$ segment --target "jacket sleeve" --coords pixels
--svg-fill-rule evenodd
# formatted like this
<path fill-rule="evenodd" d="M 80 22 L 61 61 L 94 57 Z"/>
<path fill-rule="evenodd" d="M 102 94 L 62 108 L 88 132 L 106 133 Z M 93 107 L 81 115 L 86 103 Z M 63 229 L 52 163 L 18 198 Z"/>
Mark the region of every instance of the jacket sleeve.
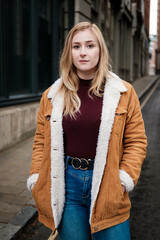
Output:
<path fill-rule="evenodd" d="M 119 173 L 121 182 L 125 187 L 127 192 L 132 191 L 137 182 L 140 175 L 142 164 L 146 156 L 147 138 L 145 134 L 145 129 L 143 120 L 140 107 L 139 100 L 137 96 L 133 87 L 131 86 L 130 96 L 129 100 L 127 117 L 126 122 L 123 141 L 124 145 L 122 160 L 121 160 Z"/>
<path fill-rule="evenodd" d="M 41 164 L 42 157 L 44 146 L 44 95 L 43 93 L 40 103 L 40 105 L 37 116 L 37 127 L 34 139 L 33 148 L 32 160 L 30 172 L 30 175 L 27 181 L 27 187 L 29 191 L 33 188 L 38 178 Z"/>

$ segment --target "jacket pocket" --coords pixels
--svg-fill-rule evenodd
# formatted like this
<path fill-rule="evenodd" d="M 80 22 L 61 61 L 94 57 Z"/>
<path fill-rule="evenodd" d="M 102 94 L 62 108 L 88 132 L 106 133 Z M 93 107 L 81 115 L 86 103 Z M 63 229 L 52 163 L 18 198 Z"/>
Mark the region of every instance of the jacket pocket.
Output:
<path fill-rule="evenodd" d="M 53 218 L 51 206 L 51 178 L 50 173 L 47 173 L 47 176 L 46 174 L 42 176 L 41 176 L 40 180 L 38 184 L 37 193 L 37 201 L 36 203 L 39 214 L 40 214 L 50 219 L 52 219 Z M 45 181 L 44 179 L 45 177 Z"/>
<path fill-rule="evenodd" d="M 123 202 L 124 196 L 122 188 L 121 183 L 119 176 L 115 177 L 111 177 L 110 182 L 108 196 L 108 212 L 107 210 L 108 216 L 109 218 L 114 217 L 116 215 L 119 208 Z"/>
<path fill-rule="evenodd" d="M 119 180 L 120 191 L 119 196 L 119 203 L 118 208 L 119 208 L 121 204 L 122 204 L 124 199 L 124 195 L 123 188 L 122 187 L 120 177 Z"/>
<path fill-rule="evenodd" d="M 43 175 L 40 171 L 39 176 L 39 177 L 37 181 L 32 190 L 32 195 L 35 201 L 38 212 L 40 214 L 47 217 L 48 217 L 48 215 L 51 220 L 52 216 L 50 209 L 51 209 L 51 202 L 50 185 L 51 185 L 50 180 L 50 174 L 46 175 Z M 46 180 L 43 179 L 45 178 Z"/>
<path fill-rule="evenodd" d="M 116 110 L 115 115 L 114 122 L 112 130 L 114 133 L 119 134 L 121 132 L 123 125 L 124 122 L 126 118 L 127 110 L 127 109 L 122 107 L 118 107 Z"/>

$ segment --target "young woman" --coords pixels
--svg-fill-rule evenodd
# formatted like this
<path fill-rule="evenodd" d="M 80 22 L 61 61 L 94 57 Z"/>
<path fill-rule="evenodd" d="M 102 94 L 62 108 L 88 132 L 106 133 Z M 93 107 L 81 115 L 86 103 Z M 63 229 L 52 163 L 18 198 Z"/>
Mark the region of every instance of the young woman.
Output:
<path fill-rule="evenodd" d="M 33 148 L 33 152 L 31 169 L 27 184 L 29 190 L 31 190 L 36 203 L 39 215 L 39 220 L 54 231 L 58 229 L 61 240 L 88 240 L 92 238 L 100 240 L 130 240 L 130 235 L 129 230 L 130 202 L 128 194 L 135 186 L 139 177 L 142 163 L 145 157 L 147 143 L 144 126 L 138 99 L 132 86 L 128 83 L 122 80 L 116 75 L 109 71 L 108 54 L 104 40 L 98 27 L 94 24 L 86 22 L 81 22 L 72 28 L 67 37 L 60 63 L 60 72 L 61 78 L 56 81 L 49 89 L 44 92 L 40 104 L 37 120 L 37 128 Z"/>

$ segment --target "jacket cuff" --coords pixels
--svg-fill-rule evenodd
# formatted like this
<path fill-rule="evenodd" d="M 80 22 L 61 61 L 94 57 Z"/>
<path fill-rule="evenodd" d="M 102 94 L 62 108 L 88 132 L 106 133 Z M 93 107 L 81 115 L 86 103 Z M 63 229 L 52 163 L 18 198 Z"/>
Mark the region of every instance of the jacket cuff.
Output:
<path fill-rule="evenodd" d="M 130 175 L 124 171 L 120 169 L 119 171 L 119 175 L 121 182 L 122 186 L 123 184 L 126 190 L 126 192 L 128 192 L 132 191 L 134 187 L 134 183 Z"/>
<path fill-rule="evenodd" d="M 31 191 L 36 183 L 39 175 L 39 173 L 34 173 L 36 174 L 33 174 L 30 176 L 29 177 L 27 180 L 27 187 L 29 191 Z"/>

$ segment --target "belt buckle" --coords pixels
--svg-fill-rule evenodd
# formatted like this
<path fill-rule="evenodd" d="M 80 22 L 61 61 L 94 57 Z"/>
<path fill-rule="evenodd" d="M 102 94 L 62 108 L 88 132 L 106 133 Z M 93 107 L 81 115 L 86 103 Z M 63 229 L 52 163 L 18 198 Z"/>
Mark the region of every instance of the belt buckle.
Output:
<path fill-rule="evenodd" d="M 87 170 L 89 163 L 87 159 L 83 158 L 79 158 L 75 157 L 77 158 L 72 158 L 71 164 L 73 168 L 79 170 L 77 169 L 83 170 Z M 74 164 L 74 160 L 76 160 L 77 159 L 79 162 L 79 166 L 77 167 L 76 168 Z M 82 165 L 82 161 L 83 161 L 87 164 L 84 165 L 86 165 L 83 169 Z"/>
<path fill-rule="evenodd" d="M 81 160 L 80 158 L 72 158 L 71 164 L 74 169 L 78 169 L 77 170 L 81 168 Z M 77 167 L 74 166 L 74 160 L 77 159 L 80 163 L 80 165 Z"/>
<path fill-rule="evenodd" d="M 87 159 L 83 158 L 81 158 L 81 163 L 83 159 L 87 164 L 85 168 L 81 168 L 83 167 L 81 165 L 80 168 L 82 170 L 87 170 L 89 163 Z"/>

